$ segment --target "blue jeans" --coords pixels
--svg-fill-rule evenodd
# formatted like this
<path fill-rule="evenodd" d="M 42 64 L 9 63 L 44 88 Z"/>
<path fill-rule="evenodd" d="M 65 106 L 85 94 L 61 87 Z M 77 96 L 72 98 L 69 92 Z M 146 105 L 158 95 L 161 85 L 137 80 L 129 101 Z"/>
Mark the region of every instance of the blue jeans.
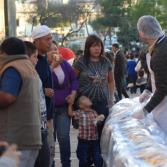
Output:
<path fill-rule="evenodd" d="M 90 153 L 89 155 L 90 149 L 92 152 L 92 156 L 94 165 L 96 166 L 94 167 L 102 167 L 102 162 L 103 164 L 102 158 L 100 152 L 100 145 L 99 140 L 94 140 L 90 141 L 88 140 L 78 139 L 77 156 L 79 160 L 79 167 L 87 167 L 89 162 L 89 157 Z"/>
<path fill-rule="evenodd" d="M 38 155 L 39 150 L 19 150 L 21 153 L 20 162 L 19 167 L 34 167 L 35 161 Z"/>
<path fill-rule="evenodd" d="M 57 107 L 55 108 L 54 119 L 54 129 L 58 140 L 60 151 L 60 155 L 62 166 L 63 167 L 71 167 L 71 162 L 70 158 L 71 156 L 70 139 L 70 126 L 71 120 L 67 113 L 67 105 L 61 107 Z"/>

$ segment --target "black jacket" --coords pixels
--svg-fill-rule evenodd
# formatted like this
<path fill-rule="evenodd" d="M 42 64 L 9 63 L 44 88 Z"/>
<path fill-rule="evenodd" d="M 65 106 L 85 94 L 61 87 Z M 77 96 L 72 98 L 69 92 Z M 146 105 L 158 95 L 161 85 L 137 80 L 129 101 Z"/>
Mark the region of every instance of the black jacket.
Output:
<path fill-rule="evenodd" d="M 114 72 L 114 76 L 115 80 L 119 80 L 121 77 L 121 79 L 125 77 L 127 73 L 127 63 L 126 59 L 124 55 L 121 51 L 117 51 L 119 52 L 115 55 L 115 59 Z"/>

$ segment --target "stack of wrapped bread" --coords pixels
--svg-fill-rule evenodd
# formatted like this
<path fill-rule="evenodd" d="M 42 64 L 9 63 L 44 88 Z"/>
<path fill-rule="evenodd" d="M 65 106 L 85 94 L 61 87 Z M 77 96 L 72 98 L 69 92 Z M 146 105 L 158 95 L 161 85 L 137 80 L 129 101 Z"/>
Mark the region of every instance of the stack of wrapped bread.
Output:
<path fill-rule="evenodd" d="M 103 131 L 101 141 L 101 145 L 103 160 L 104 158 L 105 167 L 167 167 L 167 138 L 165 134 L 161 130 L 153 119 L 152 115 L 150 114 L 144 119 L 140 120 L 133 118 L 132 114 L 141 110 L 145 104 L 141 104 L 138 98 L 133 99 L 123 99 L 118 103 L 114 105 L 110 111 L 109 117 L 106 121 Z"/>

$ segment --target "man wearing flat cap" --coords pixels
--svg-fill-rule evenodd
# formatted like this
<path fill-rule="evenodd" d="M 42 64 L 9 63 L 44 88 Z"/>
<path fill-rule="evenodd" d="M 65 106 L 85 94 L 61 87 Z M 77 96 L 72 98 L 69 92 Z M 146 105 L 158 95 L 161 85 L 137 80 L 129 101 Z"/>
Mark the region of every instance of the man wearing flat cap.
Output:
<path fill-rule="evenodd" d="M 52 126 L 53 122 L 53 107 L 52 98 L 54 94 L 54 92 L 52 88 L 52 78 L 50 66 L 49 66 L 47 58 L 47 53 L 50 49 L 51 43 L 52 45 L 52 40 L 51 31 L 49 27 L 45 25 L 40 25 L 35 28 L 34 29 L 32 33 L 32 37 L 35 45 L 38 51 L 38 62 L 36 66 L 36 69 L 41 79 L 45 96 L 46 102 L 47 113 L 48 127 Z M 47 132 L 42 132 L 42 137 L 43 149 L 41 149 L 35 165 L 35 167 L 49 167 L 50 156 L 50 152 L 48 143 L 47 139 L 48 135 Z"/>

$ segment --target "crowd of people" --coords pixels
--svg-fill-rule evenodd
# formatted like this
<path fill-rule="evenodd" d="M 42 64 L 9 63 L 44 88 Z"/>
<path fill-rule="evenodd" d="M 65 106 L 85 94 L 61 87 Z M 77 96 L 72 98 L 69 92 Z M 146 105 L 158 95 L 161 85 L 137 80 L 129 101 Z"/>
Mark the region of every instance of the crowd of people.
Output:
<path fill-rule="evenodd" d="M 55 142 L 58 141 L 60 152 L 60 156 L 62 167 L 71 167 L 71 159 L 70 128 L 72 119 L 78 126 L 78 136 L 77 157 L 79 161 L 79 167 L 87 167 L 93 164 L 97 167 L 102 167 L 103 161 L 100 148 L 100 140 L 104 124 L 110 109 L 114 103 L 122 99 L 123 94 L 125 98 L 129 98 L 126 88 L 130 88 L 130 93 L 136 93 L 136 89 L 140 87 L 140 101 L 150 98 L 151 92 L 153 92 L 151 99 L 141 112 L 134 115 L 138 120 L 149 112 L 153 111 L 155 119 L 163 130 L 167 131 L 165 120 L 167 111 L 165 111 L 167 90 L 166 67 L 167 60 L 166 51 L 166 38 L 156 18 L 149 16 L 144 16 L 139 19 L 137 26 L 141 39 L 150 46 L 148 52 L 141 53 L 140 58 L 136 61 L 133 54 L 128 55 L 128 59 L 124 54 L 117 43 L 112 45 L 112 54 L 104 54 L 104 48 L 102 40 L 96 35 L 92 34 L 87 37 L 83 54 L 75 60 L 72 66 L 65 60 L 64 60 L 59 52 L 57 43 L 52 40 L 51 31 L 49 27 L 45 25 L 36 26 L 32 33 L 32 42 L 28 41 L 24 41 L 15 37 L 11 37 L 4 40 L 0 46 L 0 142 L 0 155 L 0 166 L 9 167 L 52 167 L 56 166 L 54 161 L 55 151 Z M 149 81 L 146 88 L 147 77 Z M 160 109 L 157 115 L 157 108 Z M 11 144 L 16 144 L 17 146 Z"/>

